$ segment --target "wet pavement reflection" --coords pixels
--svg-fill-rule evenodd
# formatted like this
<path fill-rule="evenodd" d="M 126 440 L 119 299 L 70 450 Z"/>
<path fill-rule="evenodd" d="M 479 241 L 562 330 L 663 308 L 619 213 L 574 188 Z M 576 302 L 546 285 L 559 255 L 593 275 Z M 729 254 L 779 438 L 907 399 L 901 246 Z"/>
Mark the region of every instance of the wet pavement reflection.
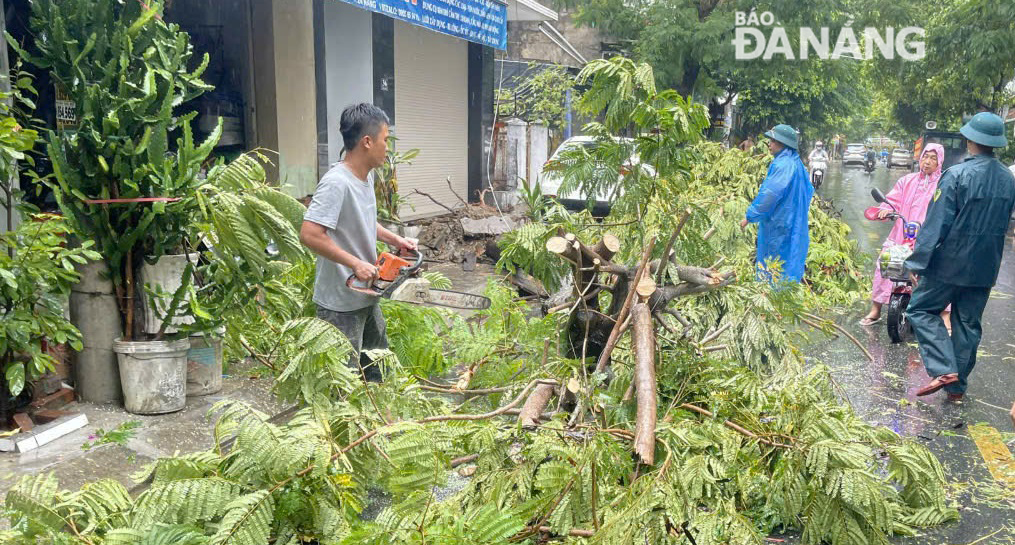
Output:
<path fill-rule="evenodd" d="M 924 443 L 941 459 L 963 518 L 959 523 L 931 530 L 919 537 L 894 540 L 899 543 L 940 544 L 1015 544 L 1015 475 L 1007 486 L 997 480 L 997 463 L 993 462 L 994 476 L 978 445 L 970 438 L 969 425 L 984 424 L 1000 432 L 1001 440 L 1015 448 L 1015 435 L 1008 412 L 1015 397 L 1015 340 L 1011 333 L 1015 320 L 1015 258 L 1012 240 L 1009 236 L 998 281 L 984 314 L 983 338 L 965 399 L 958 403 L 946 402 L 944 391 L 919 399 L 914 392 L 929 380 L 922 364 L 915 340 L 892 345 L 883 321 L 870 327 L 858 326 L 858 321 L 868 310 L 869 302 L 860 303 L 839 318 L 839 323 L 866 345 L 874 358 L 872 363 L 846 338 L 816 341 L 807 352 L 811 362 L 828 364 L 859 416 Z M 862 211 L 873 204 L 869 191 L 875 186 L 887 193 L 898 179 L 910 171 L 902 169 L 888 169 L 881 165 L 870 175 L 858 166 L 843 167 L 835 162 L 817 194 L 832 201 L 852 229 L 862 249 L 872 255 L 880 248 L 891 227 L 888 222 L 872 222 L 863 218 Z M 1002 455 L 1012 456 L 1009 449 Z"/>

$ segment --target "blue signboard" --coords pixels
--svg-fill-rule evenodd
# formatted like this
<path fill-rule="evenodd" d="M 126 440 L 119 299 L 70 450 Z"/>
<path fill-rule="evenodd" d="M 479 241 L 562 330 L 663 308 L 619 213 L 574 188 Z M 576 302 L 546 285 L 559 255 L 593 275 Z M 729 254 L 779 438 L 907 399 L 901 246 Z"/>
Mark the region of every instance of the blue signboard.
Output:
<path fill-rule="evenodd" d="M 503 50 L 507 48 L 507 5 L 499 0 L 342 0 L 350 4 L 419 26 L 473 42 Z"/>

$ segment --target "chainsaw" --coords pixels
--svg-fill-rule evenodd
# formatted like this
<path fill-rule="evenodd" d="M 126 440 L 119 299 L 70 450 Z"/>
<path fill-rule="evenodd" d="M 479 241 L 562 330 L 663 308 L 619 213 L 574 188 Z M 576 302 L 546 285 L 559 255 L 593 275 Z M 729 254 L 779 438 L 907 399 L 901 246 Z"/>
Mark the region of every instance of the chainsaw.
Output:
<path fill-rule="evenodd" d="M 491 304 L 490 299 L 483 296 L 462 292 L 434 289 L 428 280 L 422 276 L 423 254 L 415 251 L 413 256 L 402 257 L 388 252 L 382 252 L 376 262 L 377 276 L 368 282 L 359 281 L 354 275 L 350 275 L 346 283 L 347 288 L 370 296 L 387 298 L 392 300 L 423 305 L 429 305 L 468 310 L 483 310 L 489 308 Z"/>

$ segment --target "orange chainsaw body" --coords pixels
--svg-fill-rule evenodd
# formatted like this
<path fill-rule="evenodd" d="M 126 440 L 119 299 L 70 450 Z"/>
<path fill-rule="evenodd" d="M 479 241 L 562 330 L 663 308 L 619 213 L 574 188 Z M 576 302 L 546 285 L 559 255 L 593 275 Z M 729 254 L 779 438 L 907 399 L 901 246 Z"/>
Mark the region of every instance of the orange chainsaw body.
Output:
<path fill-rule="evenodd" d="M 410 267 L 414 264 L 407 260 L 388 252 L 382 252 L 378 258 L 376 265 L 378 269 L 378 279 L 387 282 L 394 282 L 398 277 L 403 267 Z"/>
<path fill-rule="evenodd" d="M 377 276 L 368 283 L 359 282 L 354 275 L 350 275 L 345 283 L 347 287 L 363 294 L 416 304 L 431 305 L 470 310 L 482 310 L 490 307 L 491 301 L 484 296 L 430 288 L 430 282 L 419 274 L 424 258 L 418 251 L 407 259 L 389 252 L 382 252 L 376 261 Z"/>

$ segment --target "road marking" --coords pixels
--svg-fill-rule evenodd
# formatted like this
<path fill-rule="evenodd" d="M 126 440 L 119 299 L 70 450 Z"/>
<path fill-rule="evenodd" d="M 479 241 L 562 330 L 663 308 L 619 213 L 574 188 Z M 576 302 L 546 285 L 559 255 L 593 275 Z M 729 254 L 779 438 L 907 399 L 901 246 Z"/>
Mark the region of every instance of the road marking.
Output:
<path fill-rule="evenodd" d="M 975 424 L 968 427 L 970 436 L 977 446 L 986 463 L 988 470 L 997 482 L 1015 489 L 1015 458 L 1004 443 L 998 430 L 986 424 Z"/>

